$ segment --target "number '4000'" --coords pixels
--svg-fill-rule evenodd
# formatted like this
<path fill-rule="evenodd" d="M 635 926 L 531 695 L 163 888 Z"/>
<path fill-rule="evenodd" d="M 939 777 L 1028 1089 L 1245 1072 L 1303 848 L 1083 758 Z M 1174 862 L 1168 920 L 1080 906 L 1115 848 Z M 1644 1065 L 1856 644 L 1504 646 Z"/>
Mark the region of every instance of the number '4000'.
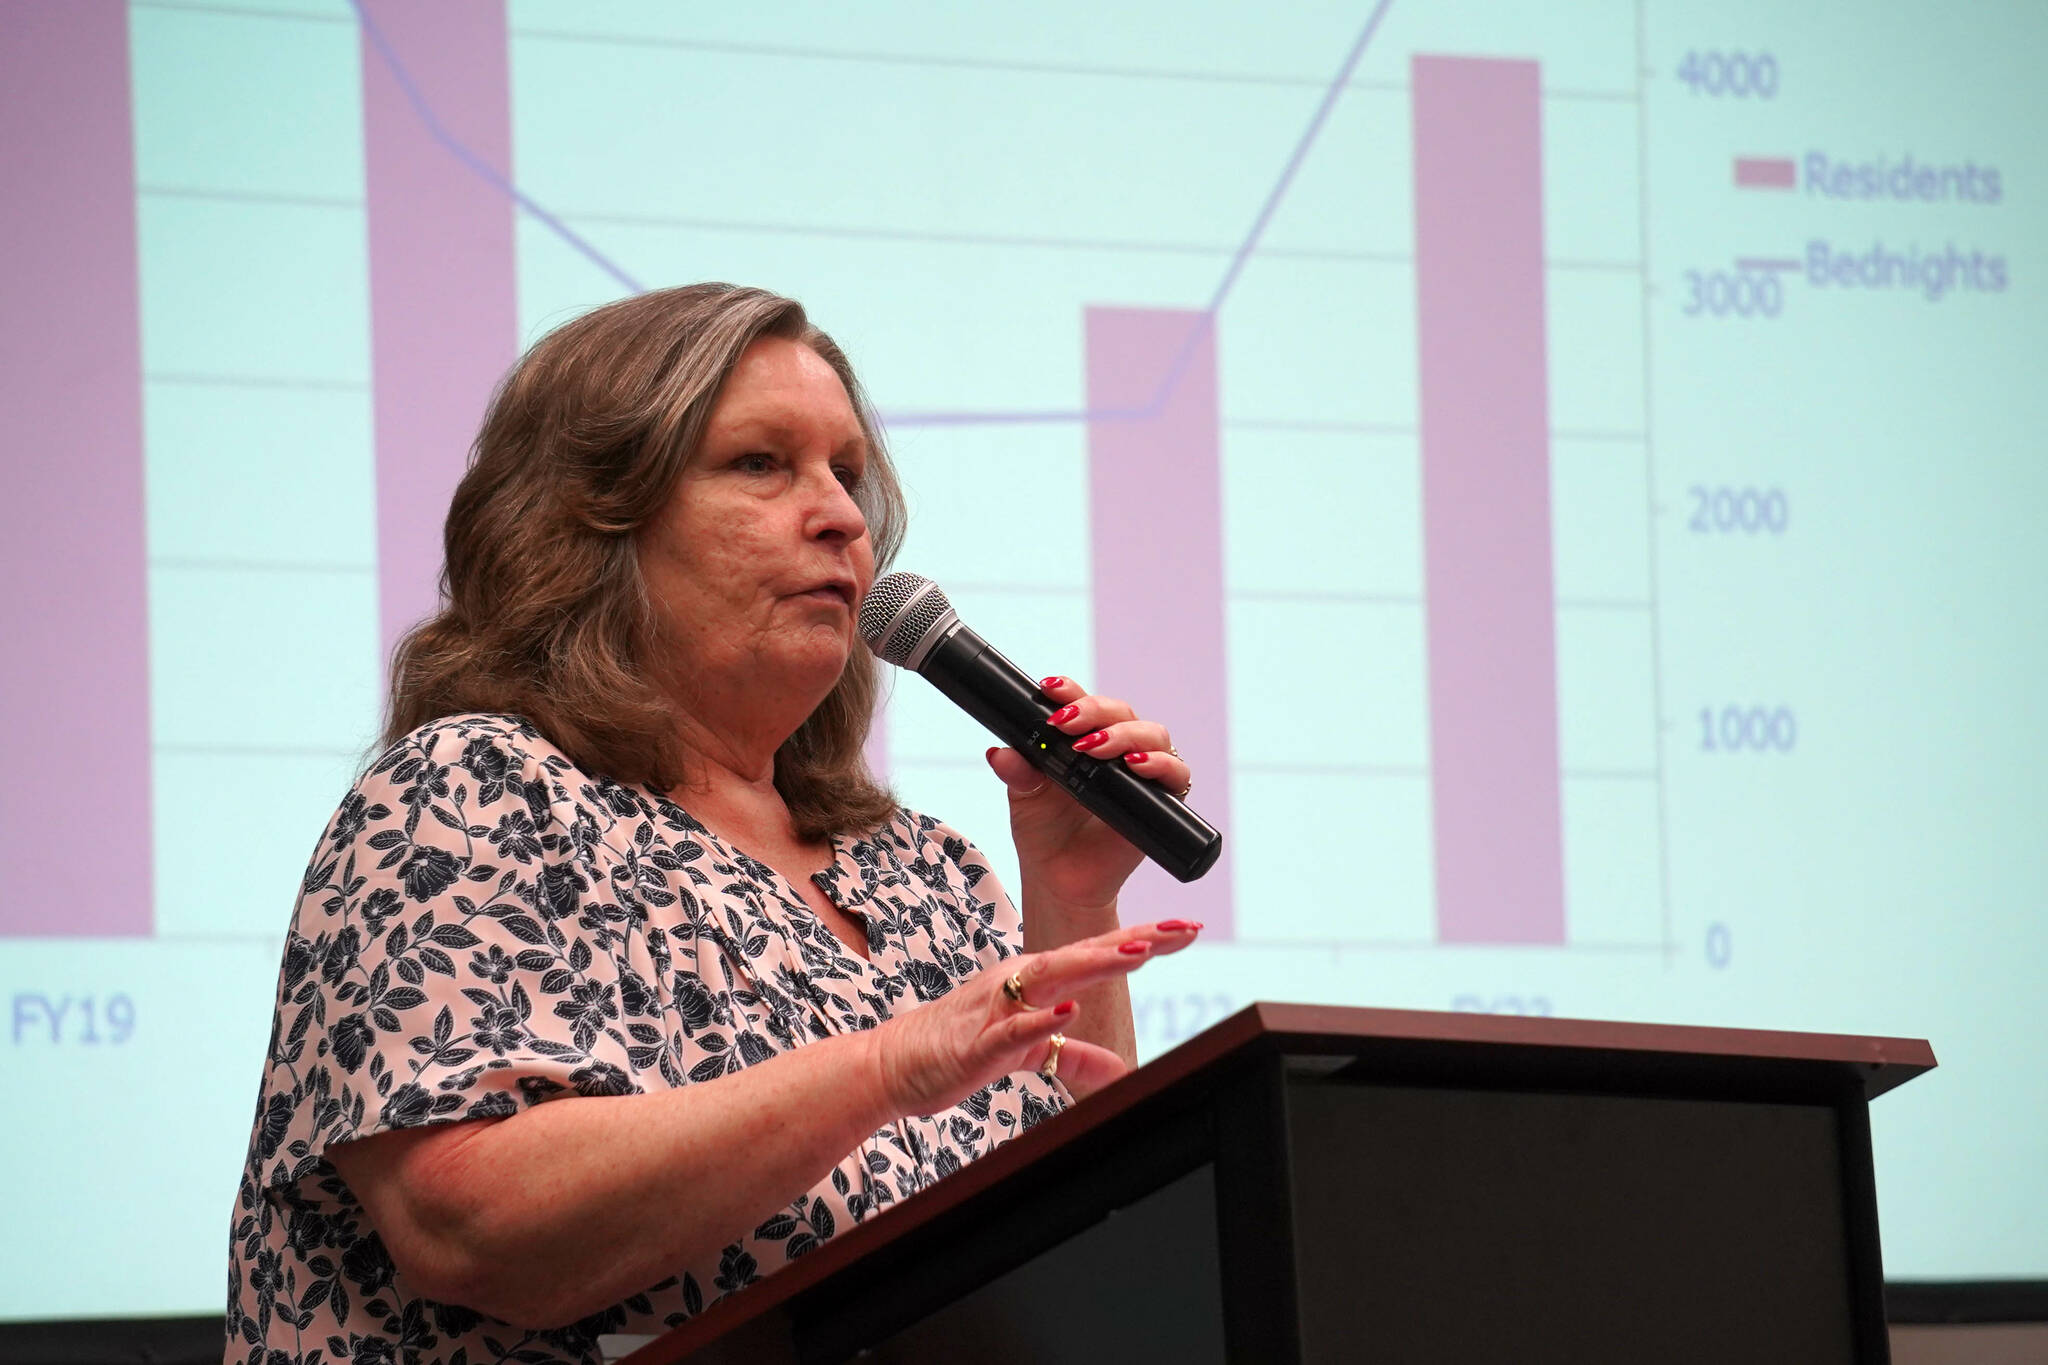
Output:
<path fill-rule="evenodd" d="M 1751 52 L 1736 50 L 1687 50 L 1677 69 L 1677 79 L 1696 96 L 1769 99 L 1775 98 L 1780 86 L 1778 61 L 1768 52 Z"/>

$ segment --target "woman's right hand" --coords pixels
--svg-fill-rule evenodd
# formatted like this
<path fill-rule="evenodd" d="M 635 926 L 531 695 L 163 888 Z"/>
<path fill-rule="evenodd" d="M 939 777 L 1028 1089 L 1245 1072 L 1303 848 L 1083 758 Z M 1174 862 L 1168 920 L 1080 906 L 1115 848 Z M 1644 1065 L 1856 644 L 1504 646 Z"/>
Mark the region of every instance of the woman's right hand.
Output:
<path fill-rule="evenodd" d="M 1050 1036 L 1071 1024 L 1079 1011 L 1072 997 L 1085 988 L 1132 972 L 1153 958 L 1183 949 L 1195 940 L 1199 926 L 1168 920 L 1173 929 L 1154 924 L 1122 928 L 1041 953 L 1012 957 L 967 979 L 941 998 L 904 1013 L 863 1035 L 884 1102 L 894 1115 L 924 1115 L 945 1110 L 1003 1074 L 1043 1068 L 1051 1051 Z M 1106 1048 L 1074 1038 L 1063 1044 L 1057 1074 L 1077 1094 L 1086 1094 L 1122 1076 L 1128 1069 L 1121 1057 Z M 1025 1004 L 1014 1003 L 1002 988 L 1014 973 L 1021 979 Z"/>

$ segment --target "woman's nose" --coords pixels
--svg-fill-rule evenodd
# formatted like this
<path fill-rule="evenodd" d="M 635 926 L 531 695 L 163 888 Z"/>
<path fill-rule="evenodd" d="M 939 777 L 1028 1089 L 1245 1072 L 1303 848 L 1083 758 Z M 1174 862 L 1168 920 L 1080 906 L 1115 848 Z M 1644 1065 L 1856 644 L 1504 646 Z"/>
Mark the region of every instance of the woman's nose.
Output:
<path fill-rule="evenodd" d="M 806 531 L 809 538 L 822 539 L 858 540 L 866 534 L 865 518 L 850 491 L 835 474 L 828 472 L 817 483 L 812 506 L 808 511 Z"/>

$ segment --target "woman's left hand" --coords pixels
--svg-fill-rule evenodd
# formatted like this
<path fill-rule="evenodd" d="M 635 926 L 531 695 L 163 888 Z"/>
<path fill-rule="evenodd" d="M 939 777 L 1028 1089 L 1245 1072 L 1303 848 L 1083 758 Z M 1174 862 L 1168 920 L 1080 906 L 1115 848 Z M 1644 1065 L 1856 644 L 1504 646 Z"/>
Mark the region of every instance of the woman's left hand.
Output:
<path fill-rule="evenodd" d="M 1073 910 L 1094 910 L 1112 905 L 1125 881 L 1144 856 L 1011 748 L 989 749 L 988 763 L 1008 786 L 1013 836 L 1024 881 L 1037 893 Z M 1173 752 L 1171 736 L 1161 723 L 1140 719 L 1125 701 L 1089 695 L 1069 677 L 1051 677 L 1041 683 L 1043 695 L 1060 706 L 1048 723 L 1075 739 L 1075 749 L 1091 761 L 1118 762 L 1178 795 L 1189 790 L 1192 775 L 1188 764 Z"/>

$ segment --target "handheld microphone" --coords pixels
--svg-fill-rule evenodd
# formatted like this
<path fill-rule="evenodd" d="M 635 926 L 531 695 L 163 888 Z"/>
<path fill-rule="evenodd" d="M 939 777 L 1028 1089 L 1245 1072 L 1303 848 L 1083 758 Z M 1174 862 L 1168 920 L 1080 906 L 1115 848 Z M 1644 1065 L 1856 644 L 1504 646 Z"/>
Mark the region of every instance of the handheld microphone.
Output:
<path fill-rule="evenodd" d="M 927 578 L 898 571 L 875 582 L 861 605 L 857 627 L 871 650 L 884 661 L 917 672 L 1148 857 L 1184 884 L 1200 877 L 1219 859 L 1223 836 L 1176 797 L 1120 762 L 1095 759 L 1073 749 L 1072 738 L 1045 722 L 1057 707 L 1044 698 L 1036 682 L 960 621 L 944 592 Z"/>

